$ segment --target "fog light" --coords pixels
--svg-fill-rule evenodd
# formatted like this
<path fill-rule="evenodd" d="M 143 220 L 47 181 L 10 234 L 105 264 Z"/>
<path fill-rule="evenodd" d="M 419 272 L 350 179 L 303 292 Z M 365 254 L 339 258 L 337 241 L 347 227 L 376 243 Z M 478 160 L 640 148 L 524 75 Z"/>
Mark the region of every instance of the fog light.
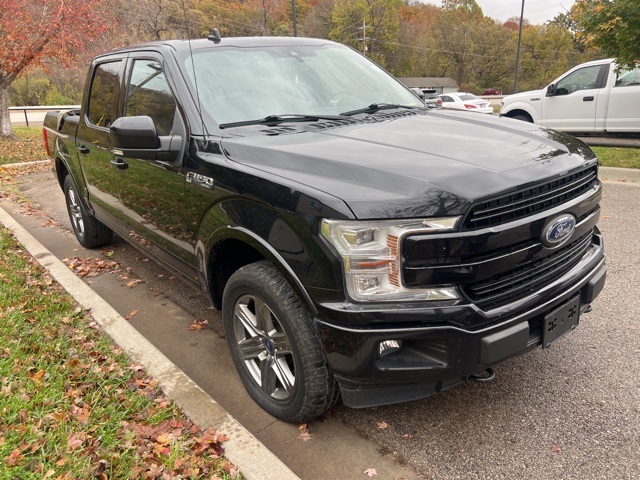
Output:
<path fill-rule="evenodd" d="M 381 357 L 386 356 L 395 352 L 399 351 L 402 347 L 402 341 L 394 340 L 387 340 L 381 342 L 379 346 L 379 354 Z"/>

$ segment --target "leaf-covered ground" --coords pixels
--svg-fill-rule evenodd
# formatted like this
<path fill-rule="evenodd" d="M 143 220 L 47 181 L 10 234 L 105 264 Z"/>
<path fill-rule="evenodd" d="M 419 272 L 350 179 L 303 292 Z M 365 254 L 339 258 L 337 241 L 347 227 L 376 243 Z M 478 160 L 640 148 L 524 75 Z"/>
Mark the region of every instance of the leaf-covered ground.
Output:
<path fill-rule="evenodd" d="M 0 136 L 0 165 L 23 162 L 42 160 L 46 159 L 47 157 L 42 134 L 42 129 L 38 127 L 13 127 L 14 136 L 9 138 Z"/>
<path fill-rule="evenodd" d="M 32 479 L 224 479 L 241 478 L 235 468 L 222 456 L 225 437 L 212 430 L 201 431 L 160 391 L 155 381 L 147 375 L 142 367 L 131 363 L 119 348 L 113 344 L 86 312 L 82 311 L 59 285 L 23 249 L 7 230 L 0 226 L 0 478 L 27 480 Z M 13 183 L 28 167 L 0 169 L 0 196 L 20 200 Z M 81 275 L 92 276 L 113 271 L 113 265 L 97 265 L 76 259 L 68 259 L 69 266 Z M 35 215 L 42 213 L 25 203 L 21 205 L 26 214 Z M 118 269 L 119 275 L 130 283 L 126 270 Z"/>

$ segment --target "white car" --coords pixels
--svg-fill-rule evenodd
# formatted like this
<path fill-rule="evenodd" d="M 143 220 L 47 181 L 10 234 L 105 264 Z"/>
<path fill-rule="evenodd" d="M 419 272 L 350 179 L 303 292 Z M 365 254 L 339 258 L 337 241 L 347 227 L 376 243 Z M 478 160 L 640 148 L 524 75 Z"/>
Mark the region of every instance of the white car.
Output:
<path fill-rule="evenodd" d="M 471 93 L 459 92 L 453 92 L 455 93 L 439 94 L 443 102 L 442 107 L 446 108 L 464 110 L 482 113 L 493 114 L 493 108 L 490 102 L 480 98 Z"/>

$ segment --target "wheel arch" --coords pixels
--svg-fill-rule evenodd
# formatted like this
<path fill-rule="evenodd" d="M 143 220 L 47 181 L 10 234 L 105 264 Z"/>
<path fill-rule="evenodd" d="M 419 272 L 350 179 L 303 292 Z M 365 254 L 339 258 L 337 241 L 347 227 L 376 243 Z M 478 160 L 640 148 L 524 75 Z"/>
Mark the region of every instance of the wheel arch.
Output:
<path fill-rule="evenodd" d="M 218 229 L 212 237 L 209 252 L 205 259 L 205 267 L 207 288 L 216 309 L 221 310 L 223 293 L 227 283 L 232 274 L 243 266 L 262 260 L 269 260 L 282 274 L 313 314 L 317 312 L 311 297 L 295 272 L 280 253 L 263 238 L 247 228 L 240 226 L 226 225 Z"/>
<path fill-rule="evenodd" d="M 509 118 L 523 117 L 527 118 L 529 122 L 534 123 L 534 120 L 531 114 L 527 111 L 523 109 L 517 108 L 516 108 L 503 115 Z"/>

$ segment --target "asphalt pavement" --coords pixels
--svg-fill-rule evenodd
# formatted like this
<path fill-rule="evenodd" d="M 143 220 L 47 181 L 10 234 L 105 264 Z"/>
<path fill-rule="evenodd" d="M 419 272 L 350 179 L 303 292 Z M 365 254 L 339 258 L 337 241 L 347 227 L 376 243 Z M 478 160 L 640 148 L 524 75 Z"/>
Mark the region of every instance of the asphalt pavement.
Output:
<path fill-rule="evenodd" d="M 496 380 L 488 384 L 468 383 L 423 400 L 393 406 L 356 410 L 341 406 L 322 419 L 307 426 L 308 435 L 301 435 L 300 427 L 275 420 L 256 406 L 244 391 L 227 352 L 219 314 L 212 310 L 204 297 L 179 282 L 120 239 L 101 253 L 80 248 L 69 229 L 63 196 L 49 171 L 23 177 L 21 189 L 24 195 L 61 225 L 57 226 L 5 200 L 0 207 L 59 259 L 75 256 L 106 256 L 131 269 L 126 279 L 118 271 L 87 279 L 90 289 L 108 302 L 123 317 L 137 311 L 128 322 L 252 435 L 301 479 L 344 479 L 367 478 L 366 469 L 376 469 L 376 478 L 385 479 L 640 479 L 640 353 L 640 307 L 636 301 L 640 293 L 640 243 L 640 176 L 635 170 L 601 168 L 601 176 L 605 181 L 600 227 L 605 237 L 609 269 L 606 287 L 594 303 L 592 312 L 582 317 L 580 327 L 545 351 L 538 349 L 496 367 Z M 188 330 L 194 322 L 208 321 L 207 330 Z M 281 478 L 274 472 L 264 471 L 264 478 Z M 132 278 L 143 280 L 130 288 Z"/>

